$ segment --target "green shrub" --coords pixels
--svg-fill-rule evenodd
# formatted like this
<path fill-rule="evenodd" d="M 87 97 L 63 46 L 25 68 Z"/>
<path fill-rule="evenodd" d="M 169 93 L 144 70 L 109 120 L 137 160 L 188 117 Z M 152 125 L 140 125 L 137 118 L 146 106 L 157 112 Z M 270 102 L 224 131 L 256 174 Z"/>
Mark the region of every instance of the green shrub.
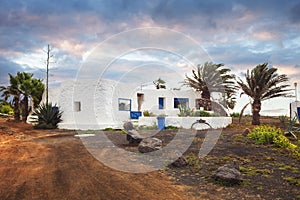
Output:
<path fill-rule="evenodd" d="M 296 148 L 296 145 L 292 144 L 284 135 L 283 131 L 281 129 L 271 126 L 265 125 L 261 125 L 263 126 L 257 126 L 246 136 L 254 140 L 256 144 L 272 144 L 277 147 L 283 148 L 294 149 Z"/>
<path fill-rule="evenodd" d="M 300 140 L 298 140 L 297 145 L 293 154 L 295 155 L 293 156 L 295 156 L 299 158 L 300 158 Z"/>
<path fill-rule="evenodd" d="M 103 129 L 103 131 L 113 131 L 114 129 L 110 127 Z"/>
<path fill-rule="evenodd" d="M 13 108 L 9 105 L 1 105 L 0 108 L 0 113 L 7 114 L 11 114 L 12 116 L 13 112 Z"/>
<path fill-rule="evenodd" d="M 169 130 L 173 130 L 176 129 L 174 130 L 178 129 L 179 129 L 179 128 L 175 126 L 169 125 L 170 126 L 166 126 L 165 129 Z"/>
<path fill-rule="evenodd" d="M 181 117 L 186 117 L 190 116 L 190 117 L 194 116 L 194 110 L 188 107 L 181 107 L 179 104 L 178 106 L 179 112 L 178 116 Z"/>
<path fill-rule="evenodd" d="M 199 117 L 209 117 L 212 115 L 208 112 L 203 110 L 197 110 L 196 112 L 195 110 L 194 116 Z"/>
<path fill-rule="evenodd" d="M 153 126 L 140 126 L 139 125 L 138 130 L 157 130 L 158 128 L 156 124 L 151 125 Z"/>
<path fill-rule="evenodd" d="M 200 162 L 199 157 L 198 155 L 193 153 L 189 153 L 188 155 L 184 156 L 188 163 L 188 166 L 194 168 L 199 169 L 200 167 Z"/>
<path fill-rule="evenodd" d="M 231 117 L 235 117 L 236 118 L 240 117 L 240 113 L 235 113 L 235 112 L 231 114 Z"/>
<path fill-rule="evenodd" d="M 62 114 L 63 113 L 59 111 L 58 107 L 54 106 L 54 108 L 50 102 L 47 106 L 47 104 L 43 104 L 33 113 L 38 116 L 38 124 L 34 126 L 35 128 L 40 129 L 54 129 L 58 127 L 58 123 L 62 121 L 61 118 Z"/>
<path fill-rule="evenodd" d="M 143 116 L 146 117 L 151 117 L 156 116 L 151 112 L 147 111 L 149 110 L 144 110 L 146 111 L 143 111 Z"/>

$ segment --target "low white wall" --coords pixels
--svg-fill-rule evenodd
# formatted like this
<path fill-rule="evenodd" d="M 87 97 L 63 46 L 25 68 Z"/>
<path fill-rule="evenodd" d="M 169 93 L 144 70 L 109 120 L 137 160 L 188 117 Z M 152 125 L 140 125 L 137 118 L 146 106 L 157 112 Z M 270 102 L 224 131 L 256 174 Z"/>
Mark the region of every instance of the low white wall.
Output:
<path fill-rule="evenodd" d="M 70 123 L 60 123 L 58 124 L 58 128 L 62 129 L 79 130 L 101 130 L 106 128 L 121 129 L 123 128 L 123 124 L 125 121 L 123 122 L 117 123 L 101 123 L 97 124 L 97 123 L 84 124 L 74 123 L 76 122 Z"/>
<path fill-rule="evenodd" d="M 209 124 L 215 129 L 219 128 L 223 128 L 227 126 L 232 123 L 232 118 L 230 117 L 166 117 L 165 125 L 168 126 L 172 126 L 184 128 L 186 129 L 190 129 L 192 124 L 201 118 L 201 119 L 206 121 Z M 151 126 L 157 124 L 157 118 L 155 117 L 140 117 L 138 122 L 139 126 Z M 193 128 L 197 130 L 202 130 L 207 129 L 210 127 L 209 126 L 205 124 L 201 124 L 197 123 Z"/>

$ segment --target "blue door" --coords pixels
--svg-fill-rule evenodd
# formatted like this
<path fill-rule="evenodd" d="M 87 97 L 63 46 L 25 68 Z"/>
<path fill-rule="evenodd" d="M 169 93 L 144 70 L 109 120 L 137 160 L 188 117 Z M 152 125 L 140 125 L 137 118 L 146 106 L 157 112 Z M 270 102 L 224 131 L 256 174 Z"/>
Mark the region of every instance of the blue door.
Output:
<path fill-rule="evenodd" d="M 159 105 L 159 109 L 164 109 L 164 98 L 160 97 L 159 97 L 158 101 Z"/>
<path fill-rule="evenodd" d="M 297 107 L 297 113 L 299 119 L 300 117 L 300 107 Z"/>

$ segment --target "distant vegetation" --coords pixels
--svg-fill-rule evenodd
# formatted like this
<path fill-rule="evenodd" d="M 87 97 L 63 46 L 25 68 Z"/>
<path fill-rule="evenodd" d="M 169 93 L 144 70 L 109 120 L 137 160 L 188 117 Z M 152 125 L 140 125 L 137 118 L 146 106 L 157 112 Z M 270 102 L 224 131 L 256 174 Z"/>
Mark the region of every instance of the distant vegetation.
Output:
<path fill-rule="evenodd" d="M 8 102 L 13 109 L 14 119 L 15 121 L 19 121 L 22 119 L 23 122 L 26 122 L 28 116 L 30 111 L 37 107 L 42 99 L 42 97 L 44 90 L 44 85 L 40 79 L 33 78 L 33 74 L 24 72 L 18 72 L 16 76 L 9 74 L 9 80 L 10 84 L 7 86 L 0 86 L 0 90 L 2 94 L 3 101 Z M 31 101 L 33 108 L 29 107 Z"/>

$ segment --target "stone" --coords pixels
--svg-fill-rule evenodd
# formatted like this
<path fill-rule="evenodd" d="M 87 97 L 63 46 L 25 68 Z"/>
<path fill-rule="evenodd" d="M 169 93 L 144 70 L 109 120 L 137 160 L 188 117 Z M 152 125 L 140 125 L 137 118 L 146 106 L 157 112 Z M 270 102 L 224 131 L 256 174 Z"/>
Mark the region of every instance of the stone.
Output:
<path fill-rule="evenodd" d="M 176 149 L 175 148 L 172 152 L 172 149 L 169 153 L 168 151 L 168 156 L 172 163 L 171 162 L 170 166 L 177 167 L 184 167 L 188 165 L 188 161 L 185 157 L 184 158 L 182 153 Z"/>
<path fill-rule="evenodd" d="M 171 165 L 175 167 L 184 167 L 188 165 L 188 163 L 187 159 L 183 157 L 179 157 L 178 159 L 174 161 Z"/>
<path fill-rule="evenodd" d="M 138 147 L 139 152 L 144 153 L 152 152 L 154 151 L 161 150 L 162 148 L 162 140 L 161 140 L 157 138 L 144 138 L 140 143 Z"/>
<path fill-rule="evenodd" d="M 250 132 L 249 128 L 246 128 L 242 134 L 243 136 L 247 136 Z"/>
<path fill-rule="evenodd" d="M 127 141 L 129 141 L 130 144 L 139 144 L 142 140 L 144 138 L 140 135 L 131 122 L 125 122 L 123 125 L 124 129 L 127 133 L 126 137 Z"/>
<path fill-rule="evenodd" d="M 139 134 L 137 130 L 129 130 L 127 133 L 127 138 L 126 136 L 127 142 L 128 140 L 130 144 L 138 144 L 142 141 L 143 137 Z"/>
<path fill-rule="evenodd" d="M 125 122 L 123 125 L 123 126 L 126 131 L 133 130 L 135 129 L 132 123 L 133 122 Z"/>
<path fill-rule="evenodd" d="M 227 164 L 218 168 L 214 174 L 212 176 L 215 180 L 220 182 L 232 185 L 241 183 L 242 181 L 242 176 L 241 172 L 237 169 L 239 168 L 237 164 L 238 163 L 231 163 Z"/>

